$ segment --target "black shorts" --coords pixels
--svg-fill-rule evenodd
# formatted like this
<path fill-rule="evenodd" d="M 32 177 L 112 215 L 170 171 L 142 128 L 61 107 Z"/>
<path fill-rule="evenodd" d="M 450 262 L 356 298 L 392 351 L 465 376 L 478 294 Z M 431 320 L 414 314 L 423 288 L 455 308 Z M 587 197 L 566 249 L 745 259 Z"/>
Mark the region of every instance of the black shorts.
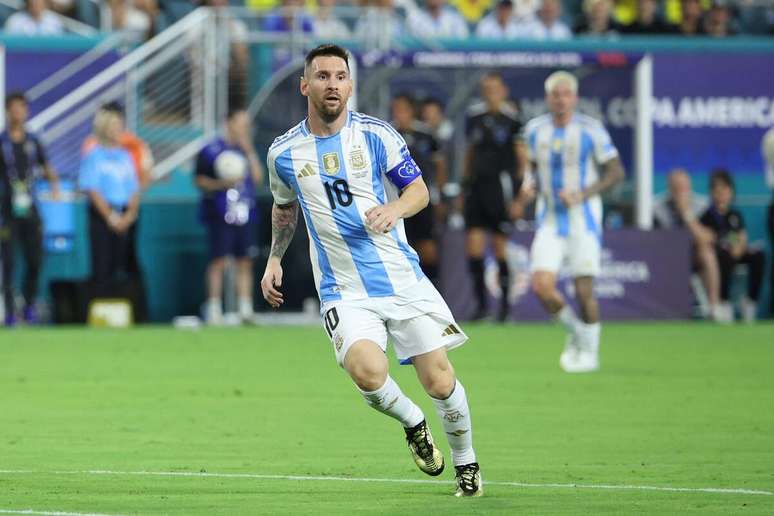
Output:
<path fill-rule="evenodd" d="M 465 194 L 465 222 L 467 228 L 478 228 L 506 235 L 511 233 L 513 226 L 503 190 L 499 183 L 494 183 L 483 185 L 475 185 Z"/>
<path fill-rule="evenodd" d="M 408 241 L 411 246 L 416 242 L 434 239 L 434 232 L 435 222 L 433 209 L 433 205 L 429 205 L 413 216 L 404 220 L 404 224 Z"/>

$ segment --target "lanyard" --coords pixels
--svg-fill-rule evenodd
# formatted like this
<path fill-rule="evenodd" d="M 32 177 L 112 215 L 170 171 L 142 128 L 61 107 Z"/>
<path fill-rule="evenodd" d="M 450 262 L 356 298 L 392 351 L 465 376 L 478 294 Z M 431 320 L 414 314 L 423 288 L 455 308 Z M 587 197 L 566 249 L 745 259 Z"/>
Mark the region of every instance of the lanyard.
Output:
<path fill-rule="evenodd" d="M 16 161 L 16 157 L 13 148 L 13 142 L 11 141 L 10 134 L 6 131 L 0 137 L 2 141 L 2 148 L 3 156 L 6 166 L 8 176 L 11 183 L 19 181 L 19 172 Z M 28 172 L 24 182 L 29 182 L 34 176 L 35 168 L 35 163 L 39 161 L 37 154 L 37 149 L 34 150 L 35 156 L 29 150 L 29 146 L 34 144 L 32 137 L 25 132 L 25 137 L 22 143 L 23 151 L 27 156 L 28 160 Z"/>

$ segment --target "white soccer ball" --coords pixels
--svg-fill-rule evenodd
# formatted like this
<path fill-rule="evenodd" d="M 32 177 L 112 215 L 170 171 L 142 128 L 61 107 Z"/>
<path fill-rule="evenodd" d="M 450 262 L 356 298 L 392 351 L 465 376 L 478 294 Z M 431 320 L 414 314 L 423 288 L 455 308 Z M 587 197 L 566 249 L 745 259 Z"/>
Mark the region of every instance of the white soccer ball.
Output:
<path fill-rule="evenodd" d="M 248 168 L 248 164 L 246 158 L 238 152 L 230 150 L 225 150 L 218 155 L 214 163 L 214 170 L 219 178 L 228 181 L 238 181 L 245 178 Z"/>
<path fill-rule="evenodd" d="M 761 144 L 762 148 L 762 153 L 767 163 L 774 166 L 774 128 L 770 128 L 764 136 Z"/>

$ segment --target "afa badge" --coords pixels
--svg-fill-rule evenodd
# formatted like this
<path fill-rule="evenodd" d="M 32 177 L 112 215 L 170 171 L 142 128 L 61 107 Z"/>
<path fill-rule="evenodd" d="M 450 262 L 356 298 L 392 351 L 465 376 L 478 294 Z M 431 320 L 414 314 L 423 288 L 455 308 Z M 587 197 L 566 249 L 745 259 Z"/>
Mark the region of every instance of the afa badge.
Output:
<path fill-rule="evenodd" d="M 339 173 L 340 167 L 340 161 L 339 156 L 337 152 L 329 152 L 322 155 L 324 169 L 326 174 L 331 175 L 335 175 Z"/>
<path fill-rule="evenodd" d="M 363 150 L 359 148 L 355 148 L 350 154 L 350 164 L 353 170 L 363 170 L 366 166 L 365 158 Z"/>

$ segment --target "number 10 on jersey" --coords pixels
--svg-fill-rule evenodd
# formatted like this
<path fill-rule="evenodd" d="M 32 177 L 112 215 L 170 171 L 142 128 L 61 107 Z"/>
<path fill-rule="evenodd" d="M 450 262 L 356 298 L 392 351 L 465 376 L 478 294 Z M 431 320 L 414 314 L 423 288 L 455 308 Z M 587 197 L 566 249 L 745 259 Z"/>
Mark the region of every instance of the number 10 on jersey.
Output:
<path fill-rule="evenodd" d="M 330 183 L 328 182 L 324 182 L 325 190 L 332 210 L 337 208 L 337 204 L 344 207 L 351 205 L 353 201 L 353 197 L 349 189 L 348 183 L 343 179 L 339 179 Z"/>

